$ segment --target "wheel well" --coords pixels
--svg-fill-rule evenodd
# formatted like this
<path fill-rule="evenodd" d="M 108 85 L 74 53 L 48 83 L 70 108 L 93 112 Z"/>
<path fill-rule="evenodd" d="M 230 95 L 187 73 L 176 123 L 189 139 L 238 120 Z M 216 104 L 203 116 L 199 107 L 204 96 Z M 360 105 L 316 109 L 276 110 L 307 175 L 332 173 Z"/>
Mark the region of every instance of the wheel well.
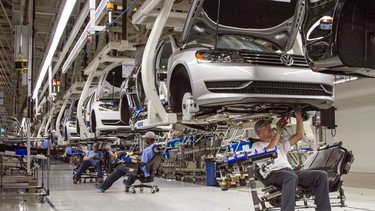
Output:
<path fill-rule="evenodd" d="M 91 120 L 91 125 L 93 125 L 93 123 L 96 123 L 96 118 L 95 111 L 93 110 L 90 116 Z"/>
<path fill-rule="evenodd" d="M 129 103 L 126 95 L 124 95 L 121 100 L 120 115 L 121 121 L 127 125 L 129 125 L 130 117 L 130 112 Z"/>
<path fill-rule="evenodd" d="M 68 137 L 67 128 L 65 126 L 65 140 L 68 141 L 69 141 Z"/>
<path fill-rule="evenodd" d="M 186 69 L 183 65 L 178 65 L 174 70 L 171 77 L 169 91 L 170 89 L 170 99 L 171 109 L 175 112 L 181 112 L 182 101 L 183 95 L 187 92 L 192 92 L 189 76 Z"/>

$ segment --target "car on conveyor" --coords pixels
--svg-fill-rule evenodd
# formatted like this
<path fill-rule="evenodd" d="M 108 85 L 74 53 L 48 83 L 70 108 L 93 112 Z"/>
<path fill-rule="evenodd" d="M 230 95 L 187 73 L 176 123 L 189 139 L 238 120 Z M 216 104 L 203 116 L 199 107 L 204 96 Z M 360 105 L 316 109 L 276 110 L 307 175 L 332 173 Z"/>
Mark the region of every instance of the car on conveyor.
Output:
<path fill-rule="evenodd" d="M 271 1 L 255 0 L 250 4 L 245 0 L 236 0 L 235 4 L 230 0 L 222 0 L 218 11 L 218 1 L 193 0 L 181 36 L 169 35 L 162 39 L 157 48 L 155 66 L 155 75 L 165 74 L 168 91 L 168 102 L 171 110 L 183 116 L 184 120 L 202 119 L 219 114 L 238 114 L 248 116 L 255 113 L 279 113 L 288 110 L 294 105 L 302 105 L 303 110 L 318 110 L 330 108 L 333 103 L 334 93 L 334 78 L 330 75 L 313 72 L 309 67 L 300 48 L 295 45 L 296 36 L 303 20 L 299 17 L 304 15 L 304 4 L 300 0 L 282 1 Z"/>

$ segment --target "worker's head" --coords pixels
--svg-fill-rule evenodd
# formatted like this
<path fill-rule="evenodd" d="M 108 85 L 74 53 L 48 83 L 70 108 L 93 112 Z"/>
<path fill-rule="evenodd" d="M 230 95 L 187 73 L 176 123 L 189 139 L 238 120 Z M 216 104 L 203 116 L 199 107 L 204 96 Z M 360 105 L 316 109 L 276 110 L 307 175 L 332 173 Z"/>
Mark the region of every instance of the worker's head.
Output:
<path fill-rule="evenodd" d="M 273 137 L 274 135 L 271 125 L 272 123 L 272 119 L 261 119 L 263 120 L 259 120 L 255 123 L 254 128 L 255 133 L 261 138 L 259 139 L 269 139 Z"/>
<path fill-rule="evenodd" d="M 155 139 L 155 133 L 151 131 L 149 131 L 145 133 L 146 134 L 142 136 L 145 140 L 146 144 L 149 145 L 153 143 Z"/>
<path fill-rule="evenodd" d="M 93 151 L 98 151 L 99 149 L 100 144 L 99 143 L 95 143 L 93 146 Z"/>

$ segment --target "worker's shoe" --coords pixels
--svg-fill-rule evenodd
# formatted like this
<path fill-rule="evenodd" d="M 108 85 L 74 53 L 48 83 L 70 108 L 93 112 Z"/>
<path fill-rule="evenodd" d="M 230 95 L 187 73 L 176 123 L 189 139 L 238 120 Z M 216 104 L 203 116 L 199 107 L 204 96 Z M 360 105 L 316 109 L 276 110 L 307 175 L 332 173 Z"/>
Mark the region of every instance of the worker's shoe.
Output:
<path fill-rule="evenodd" d="M 101 185 L 104 181 L 103 178 L 97 178 L 96 183 L 97 184 Z"/>
<path fill-rule="evenodd" d="M 125 186 L 125 192 L 129 192 L 130 188 L 130 186 Z"/>
<path fill-rule="evenodd" d="M 77 184 L 77 183 L 79 179 L 77 175 L 73 175 L 73 183 L 76 184 Z"/>
<path fill-rule="evenodd" d="M 102 193 L 106 192 L 104 191 L 106 190 L 102 189 L 101 185 L 97 184 L 95 184 L 95 187 Z"/>

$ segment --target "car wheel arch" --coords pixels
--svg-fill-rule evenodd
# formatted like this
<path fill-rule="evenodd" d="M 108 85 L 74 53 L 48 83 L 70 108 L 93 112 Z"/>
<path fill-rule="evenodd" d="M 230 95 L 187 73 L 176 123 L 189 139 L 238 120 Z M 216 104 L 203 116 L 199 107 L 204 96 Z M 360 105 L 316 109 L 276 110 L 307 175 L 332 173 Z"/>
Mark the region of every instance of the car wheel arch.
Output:
<path fill-rule="evenodd" d="M 93 109 L 90 116 L 91 116 L 91 128 L 92 132 L 96 132 L 96 117 L 95 112 Z"/>
<path fill-rule="evenodd" d="M 171 75 L 171 77 L 169 83 L 169 98 L 171 105 L 172 110 L 175 112 L 181 112 L 181 108 L 182 98 L 185 92 L 192 92 L 192 87 L 190 77 L 186 67 L 184 65 L 180 64 L 176 66 L 175 67 Z"/>
<path fill-rule="evenodd" d="M 120 115 L 121 121 L 127 125 L 129 125 L 130 117 L 130 111 L 129 104 L 128 100 L 127 95 L 123 95 L 125 96 L 122 96 L 120 105 Z"/>

